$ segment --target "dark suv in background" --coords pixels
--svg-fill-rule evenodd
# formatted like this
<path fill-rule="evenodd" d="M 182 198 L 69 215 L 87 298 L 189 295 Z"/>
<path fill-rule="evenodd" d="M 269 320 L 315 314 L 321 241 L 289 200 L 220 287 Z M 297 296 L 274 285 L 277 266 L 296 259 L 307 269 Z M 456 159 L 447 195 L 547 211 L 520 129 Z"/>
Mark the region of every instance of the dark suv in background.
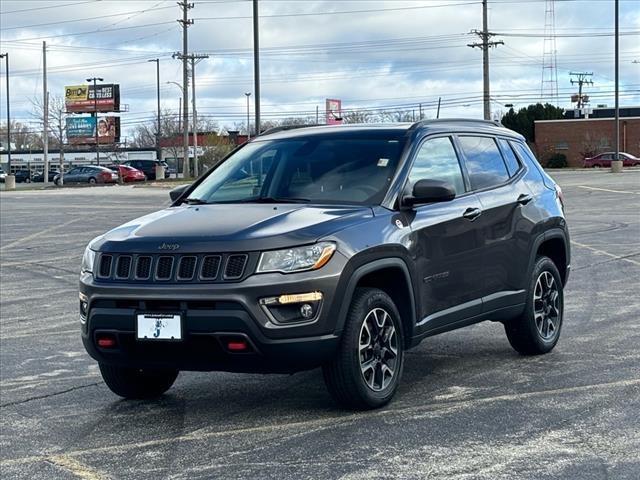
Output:
<path fill-rule="evenodd" d="M 148 180 L 156 180 L 156 173 L 155 168 L 160 165 L 165 167 L 165 178 L 170 178 L 170 168 L 167 163 L 163 161 L 153 160 L 130 160 L 122 163 L 122 164 L 134 168 L 143 172 Z"/>
<path fill-rule="evenodd" d="M 255 372 L 293 372 L 322 366 L 327 387 L 338 403 L 351 408 L 376 408 L 390 401 L 399 384 L 407 351 L 427 337 L 486 320 L 502 322 L 512 347 L 526 356 L 549 352 L 557 343 L 563 322 L 563 289 L 570 271 L 569 237 L 559 187 L 542 170 L 521 136 L 490 121 L 441 120 L 397 125 L 325 126 L 267 132 L 231 154 L 225 161 L 190 185 L 172 191 L 173 206 L 131 221 L 91 241 L 84 254 L 80 279 L 80 317 L 83 345 L 97 361 L 104 379 L 113 392 L 128 399 L 158 396 L 171 387 L 180 370 Z"/>

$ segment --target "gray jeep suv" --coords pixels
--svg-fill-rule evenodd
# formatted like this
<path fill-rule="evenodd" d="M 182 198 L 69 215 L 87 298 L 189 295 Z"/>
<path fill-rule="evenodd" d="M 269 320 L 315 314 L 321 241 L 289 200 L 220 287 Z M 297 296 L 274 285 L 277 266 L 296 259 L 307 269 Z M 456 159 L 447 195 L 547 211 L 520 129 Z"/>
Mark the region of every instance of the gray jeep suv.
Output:
<path fill-rule="evenodd" d="M 356 409 L 376 408 L 389 402 L 400 383 L 406 351 L 427 337 L 486 320 L 502 322 L 511 346 L 524 355 L 548 353 L 558 341 L 563 319 L 563 292 L 570 270 L 569 238 L 560 189 L 540 167 L 521 136 L 494 123 L 471 120 L 438 120 L 396 125 L 321 126 L 267 132 L 231 153 L 222 163 L 190 185 L 172 191 L 172 206 L 129 222 L 93 240 L 85 251 L 80 274 L 80 315 L 82 339 L 88 353 L 98 362 L 105 382 L 117 395 L 129 398 L 146 398 L 160 395 L 172 386 L 180 370 L 255 372 L 292 372 L 321 367 L 328 389 L 339 404 Z"/>

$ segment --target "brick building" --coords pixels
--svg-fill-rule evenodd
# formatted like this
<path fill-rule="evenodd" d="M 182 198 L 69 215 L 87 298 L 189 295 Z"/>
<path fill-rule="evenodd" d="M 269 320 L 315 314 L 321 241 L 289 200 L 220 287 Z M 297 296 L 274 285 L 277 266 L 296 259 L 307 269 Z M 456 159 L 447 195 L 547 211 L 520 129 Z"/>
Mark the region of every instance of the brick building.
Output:
<path fill-rule="evenodd" d="M 607 116 L 603 118 L 602 112 L 589 118 L 568 118 L 557 120 L 543 120 L 535 121 L 535 141 L 536 153 L 543 164 L 554 154 L 561 153 L 566 155 L 569 166 L 574 167 L 582 167 L 584 156 L 592 156 L 602 152 L 615 150 L 615 120 L 609 116 L 613 109 L 608 109 Z M 633 116 L 624 116 L 621 108 L 620 127 L 620 151 L 640 157 L 640 117 L 634 109 L 625 109 L 624 114 L 637 114 Z M 593 109 L 596 114 L 597 109 Z"/>

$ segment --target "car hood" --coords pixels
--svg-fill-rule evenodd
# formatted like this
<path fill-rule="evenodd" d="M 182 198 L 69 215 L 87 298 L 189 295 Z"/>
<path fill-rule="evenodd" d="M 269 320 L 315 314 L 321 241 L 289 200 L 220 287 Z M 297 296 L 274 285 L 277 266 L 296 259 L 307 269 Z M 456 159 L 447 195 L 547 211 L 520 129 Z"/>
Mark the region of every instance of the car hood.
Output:
<path fill-rule="evenodd" d="M 345 227 L 360 223 L 374 216 L 370 207 L 330 206 L 314 206 L 294 204 L 216 204 L 171 207 L 136 219 L 112 230 L 92 242 L 91 248 L 102 251 L 137 253 L 135 252 L 224 252 L 268 250 L 312 243 Z"/>

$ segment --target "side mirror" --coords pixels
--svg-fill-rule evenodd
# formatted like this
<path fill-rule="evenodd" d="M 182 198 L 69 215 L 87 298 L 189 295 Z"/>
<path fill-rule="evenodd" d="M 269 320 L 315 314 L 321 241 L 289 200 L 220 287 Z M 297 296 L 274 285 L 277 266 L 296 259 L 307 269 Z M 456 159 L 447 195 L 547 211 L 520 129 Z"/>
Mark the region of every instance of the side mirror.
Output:
<path fill-rule="evenodd" d="M 184 193 L 191 185 L 192 184 L 186 184 L 188 185 L 184 185 L 177 187 L 173 189 L 169 192 L 170 198 L 172 202 L 176 202 Z"/>
<path fill-rule="evenodd" d="M 401 203 L 406 206 L 414 206 L 427 203 L 442 202 L 453 200 L 456 195 L 454 187 L 450 183 L 442 181 L 422 179 L 424 180 L 418 180 L 414 185 L 412 195 L 404 196 Z"/>

